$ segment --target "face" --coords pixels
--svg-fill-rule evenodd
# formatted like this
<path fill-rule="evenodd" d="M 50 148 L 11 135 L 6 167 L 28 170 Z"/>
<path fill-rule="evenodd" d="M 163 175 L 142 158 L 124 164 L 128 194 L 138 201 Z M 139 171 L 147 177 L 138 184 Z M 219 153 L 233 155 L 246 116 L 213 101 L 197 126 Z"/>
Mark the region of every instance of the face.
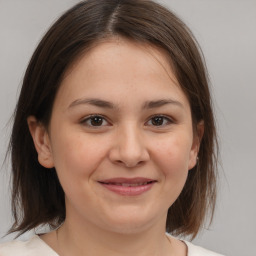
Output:
<path fill-rule="evenodd" d="M 124 40 L 114 40 L 98 45 L 77 61 L 67 73 L 56 96 L 48 132 L 31 117 L 27 120 L 38 152 L 39 162 L 46 167 L 55 167 L 65 193 L 67 220 L 98 226 L 105 229 L 120 232 L 134 232 L 150 226 L 164 224 L 168 208 L 172 205 L 179 195 L 183 187 L 190 169 L 195 165 L 199 144 L 199 138 L 193 135 L 191 113 L 189 103 L 178 83 L 163 52 L 151 47 Z"/>

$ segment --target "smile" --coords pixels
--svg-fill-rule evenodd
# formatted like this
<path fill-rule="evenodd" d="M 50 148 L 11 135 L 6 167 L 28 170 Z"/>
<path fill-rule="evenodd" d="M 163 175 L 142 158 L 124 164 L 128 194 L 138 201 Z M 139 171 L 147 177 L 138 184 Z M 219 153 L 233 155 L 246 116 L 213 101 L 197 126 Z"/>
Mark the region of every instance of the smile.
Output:
<path fill-rule="evenodd" d="M 116 179 L 111 179 L 100 181 L 99 182 L 101 185 L 111 191 L 124 196 L 138 196 L 151 189 L 152 187 L 157 181 L 155 180 L 144 178 L 135 178 L 131 179 L 123 178 L 114 178 Z"/>

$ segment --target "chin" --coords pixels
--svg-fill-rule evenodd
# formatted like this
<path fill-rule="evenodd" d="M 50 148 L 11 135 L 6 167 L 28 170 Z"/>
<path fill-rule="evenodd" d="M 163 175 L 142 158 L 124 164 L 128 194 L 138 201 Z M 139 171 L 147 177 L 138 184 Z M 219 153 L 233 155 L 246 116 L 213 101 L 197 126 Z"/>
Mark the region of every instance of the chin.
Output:
<path fill-rule="evenodd" d="M 129 214 L 129 216 L 116 216 L 116 215 L 109 219 L 106 224 L 105 227 L 110 231 L 121 234 L 126 235 L 139 233 L 147 230 L 158 223 L 159 221 L 155 220 L 150 216 L 140 215 L 140 216 L 132 214 Z M 164 219 L 164 223 L 165 225 L 165 221 Z"/>
<path fill-rule="evenodd" d="M 135 223 L 123 223 L 123 224 L 112 226 L 110 231 L 116 233 L 120 234 L 121 235 L 129 235 L 141 233 L 145 231 L 150 228 L 150 227 L 149 223 L 143 223 L 145 224 L 139 223 L 141 224 Z"/>

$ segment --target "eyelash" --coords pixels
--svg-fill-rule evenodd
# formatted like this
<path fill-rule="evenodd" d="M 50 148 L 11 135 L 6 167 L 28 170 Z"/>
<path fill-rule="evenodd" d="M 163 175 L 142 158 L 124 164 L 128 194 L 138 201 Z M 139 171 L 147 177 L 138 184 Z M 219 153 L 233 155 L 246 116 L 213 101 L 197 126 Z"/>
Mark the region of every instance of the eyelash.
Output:
<path fill-rule="evenodd" d="M 93 118 L 99 118 L 103 121 L 102 122 L 107 122 L 109 125 L 109 121 L 107 121 L 107 118 L 101 115 L 95 114 L 94 114 L 87 117 L 81 121 L 81 125 L 82 124 L 88 127 L 92 128 L 96 128 L 96 129 L 101 127 L 110 126 L 108 125 L 102 125 L 102 123 L 101 124 L 97 126 L 98 125 L 92 125 L 92 123 L 90 124 L 87 123 L 88 121 L 91 122 L 93 121 Z M 152 125 L 145 125 L 148 126 L 152 126 L 160 128 L 164 126 L 169 125 L 175 123 L 173 119 L 167 116 L 163 115 L 155 115 L 153 116 L 152 115 L 146 123 L 148 123 L 150 120 L 152 124 L 152 122 L 153 118 L 160 118 L 164 121 L 163 122 L 165 121 L 165 124 L 156 125 L 150 124 Z M 155 121 L 157 121 L 156 119 Z"/>
<path fill-rule="evenodd" d="M 163 115 L 153 115 L 155 116 L 151 116 L 150 119 L 146 122 L 147 124 L 150 120 L 152 123 L 152 119 L 155 118 L 160 118 L 166 121 L 167 122 L 163 125 L 158 125 L 160 126 L 156 125 L 152 125 L 155 127 L 159 127 L 160 128 L 164 126 L 169 125 L 174 123 L 174 120 L 171 118 L 167 116 Z"/>
<path fill-rule="evenodd" d="M 81 121 L 81 124 L 83 124 L 88 127 L 99 128 L 103 126 L 101 125 L 97 126 L 96 124 L 95 126 L 91 124 L 87 124 L 88 121 L 92 121 L 93 118 L 100 118 L 104 121 L 102 122 L 106 122 L 109 123 L 105 117 L 101 115 L 96 114 L 92 114 L 94 115 L 91 115 L 85 118 Z"/>

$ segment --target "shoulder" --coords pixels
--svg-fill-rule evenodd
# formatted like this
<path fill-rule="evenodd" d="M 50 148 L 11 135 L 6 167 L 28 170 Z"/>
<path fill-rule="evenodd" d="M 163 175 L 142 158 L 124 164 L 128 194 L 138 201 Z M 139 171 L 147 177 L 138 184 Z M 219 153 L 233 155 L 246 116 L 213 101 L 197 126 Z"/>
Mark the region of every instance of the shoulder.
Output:
<path fill-rule="evenodd" d="M 33 236 L 30 240 L 26 241 L 21 241 L 15 240 L 13 241 L 0 244 L 0 256 L 35 256 L 33 255 L 42 256 L 59 256 L 46 244 L 36 235 L 37 236 Z"/>
<path fill-rule="evenodd" d="M 166 234 L 169 239 L 173 239 L 181 241 L 186 244 L 187 248 L 187 256 L 225 256 L 217 253 L 216 253 L 195 245 L 190 242 L 184 241 L 186 240 L 181 240 L 174 237 L 171 234 L 167 233 Z"/>
<path fill-rule="evenodd" d="M 199 246 L 197 246 L 189 242 L 185 241 L 184 242 L 186 243 L 188 250 L 188 256 L 223 256 L 223 255 L 210 251 Z"/>

